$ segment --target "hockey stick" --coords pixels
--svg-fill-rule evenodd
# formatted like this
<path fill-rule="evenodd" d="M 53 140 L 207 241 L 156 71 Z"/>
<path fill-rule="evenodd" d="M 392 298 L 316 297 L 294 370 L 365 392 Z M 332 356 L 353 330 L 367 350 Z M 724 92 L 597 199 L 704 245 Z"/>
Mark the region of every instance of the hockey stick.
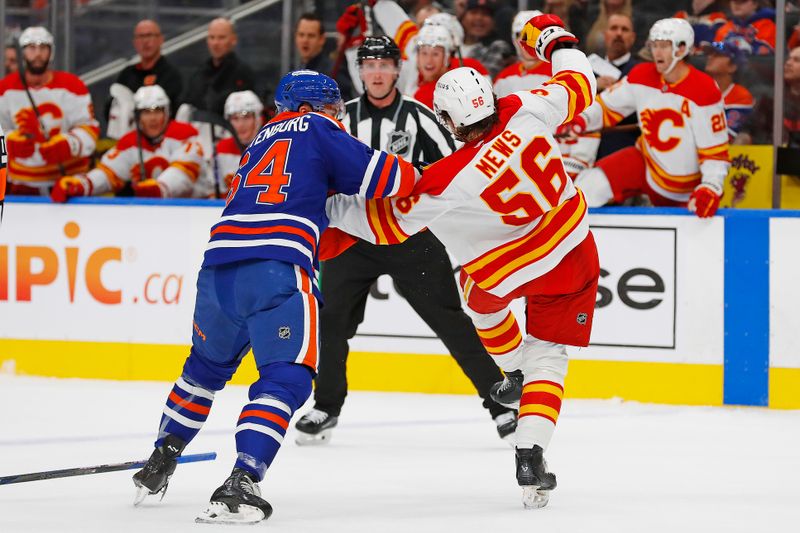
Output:
<path fill-rule="evenodd" d="M 210 129 L 213 163 L 215 194 L 215 198 L 221 198 L 221 188 L 218 155 L 216 145 L 217 141 L 214 126 L 220 126 L 231 134 L 240 151 L 243 152 L 245 148 L 239 141 L 235 130 L 229 121 L 215 113 L 205 110 L 194 110 L 192 120 L 209 124 Z"/>
<path fill-rule="evenodd" d="M 41 472 L 15 475 L 0 477 L 0 485 L 52 479 L 85 475 L 118 471 L 142 468 L 147 462 L 147 460 L 142 460 L 122 463 L 100 465 L 96 466 L 71 468 L 67 469 L 45 471 Z M 177 463 L 187 463 L 214 460 L 216 457 L 216 452 L 192 454 L 178 457 Z"/>

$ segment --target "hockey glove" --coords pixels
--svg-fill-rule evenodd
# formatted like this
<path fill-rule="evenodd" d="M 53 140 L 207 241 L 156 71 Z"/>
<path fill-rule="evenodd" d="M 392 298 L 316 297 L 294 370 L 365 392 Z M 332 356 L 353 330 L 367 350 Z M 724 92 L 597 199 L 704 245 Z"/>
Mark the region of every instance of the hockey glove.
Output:
<path fill-rule="evenodd" d="M 586 121 L 581 114 L 575 116 L 571 122 L 562 124 L 557 128 L 556 137 L 575 137 L 584 133 L 587 128 Z"/>
<path fill-rule="evenodd" d="M 694 190 L 691 195 L 687 206 L 690 212 L 694 212 L 699 218 L 705 218 L 714 216 L 719 206 L 722 191 L 718 191 L 710 185 L 701 183 Z"/>
<path fill-rule="evenodd" d="M 31 108 L 22 108 L 14 115 L 14 120 L 17 125 L 18 131 L 23 134 L 32 138 L 38 142 L 44 142 L 44 136 L 41 130 L 40 123 L 33 109 Z"/>
<path fill-rule="evenodd" d="M 135 197 L 164 198 L 168 196 L 164 187 L 156 179 L 147 179 L 132 185 Z"/>
<path fill-rule="evenodd" d="M 336 29 L 345 39 L 343 49 L 346 50 L 358 45 L 362 42 L 367 28 L 367 24 L 363 9 L 360 4 L 356 3 L 347 7 L 336 23 Z"/>
<path fill-rule="evenodd" d="M 40 145 L 39 150 L 43 158 L 47 163 L 52 165 L 61 163 L 74 157 L 74 153 L 78 152 L 78 145 L 80 142 L 76 137 L 70 134 L 61 134 L 59 133 Z M 73 150 L 73 144 L 76 144 L 74 152 Z"/>
<path fill-rule="evenodd" d="M 83 176 L 63 176 L 56 182 L 51 191 L 51 200 L 56 203 L 65 203 L 70 197 L 85 196 L 89 196 L 92 194 L 93 186 L 91 181 L 87 178 Z"/>
<path fill-rule="evenodd" d="M 556 15 L 549 14 L 532 17 L 525 25 L 520 35 L 520 45 L 527 53 L 549 63 L 554 50 L 561 48 L 572 48 L 579 42 L 576 37 L 565 29 L 563 21 Z"/>
<path fill-rule="evenodd" d="M 36 148 L 36 141 L 31 137 L 24 134 L 18 130 L 14 130 L 6 136 L 6 141 L 8 154 L 11 159 L 24 159 L 33 156 Z"/>

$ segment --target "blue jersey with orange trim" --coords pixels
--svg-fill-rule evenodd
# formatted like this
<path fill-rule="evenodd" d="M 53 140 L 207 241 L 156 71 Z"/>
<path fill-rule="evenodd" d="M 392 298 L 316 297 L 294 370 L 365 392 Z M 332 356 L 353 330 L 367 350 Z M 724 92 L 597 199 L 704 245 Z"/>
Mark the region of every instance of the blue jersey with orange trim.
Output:
<path fill-rule="evenodd" d="M 410 164 L 395 156 L 371 148 L 347 133 L 341 123 L 322 113 L 280 113 L 263 127 L 242 156 L 239 168 L 232 181 L 225 208 L 218 223 L 211 228 L 211 235 L 203 263 L 204 267 L 255 259 L 274 259 L 297 265 L 302 268 L 313 278 L 318 267 L 318 249 L 320 236 L 330 223 L 325 211 L 325 201 L 330 192 L 374 198 L 409 194 L 415 184 L 416 172 Z"/>

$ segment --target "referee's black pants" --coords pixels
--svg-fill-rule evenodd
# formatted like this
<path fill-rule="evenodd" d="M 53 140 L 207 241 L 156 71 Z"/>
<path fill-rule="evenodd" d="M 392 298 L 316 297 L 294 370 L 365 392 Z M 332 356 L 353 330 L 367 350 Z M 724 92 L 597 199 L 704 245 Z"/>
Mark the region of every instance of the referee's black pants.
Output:
<path fill-rule="evenodd" d="M 322 291 L 324 302 L 320 315 L 321 349 L 315 392 L 315 407 L 333 416 L 339 415 L 347 394 L 346 362 L 349 350 L 348 340 L 355 335 L 359 324 L 363 321 L 365 308 L 370 288 L 380 275 L 387 274 L 392 277 L 399 291 L 417 313 L 438 336 L 475 387 L 492 417 L 510 410 L 490 400 L 489 393 L 491 385 L 503 379 L 501 373 L 480 342 L 471 319 L 463 311 L 450 260 L 444 247 L 430 231 L 424 231 L 412 236 L 402 244 L 386 246 L 374 245 L 361 240 L 339 256 L 324 263 L 322 267 Z"/>

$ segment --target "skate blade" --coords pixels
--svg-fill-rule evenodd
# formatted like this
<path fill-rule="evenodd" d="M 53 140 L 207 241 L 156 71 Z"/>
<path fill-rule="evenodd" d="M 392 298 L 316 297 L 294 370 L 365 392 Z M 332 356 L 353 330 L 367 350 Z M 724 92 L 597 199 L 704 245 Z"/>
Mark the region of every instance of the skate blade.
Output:
<path fill-rule="evenodd" d="M 549 492 L 551 491 L 540 490 L 538 486 L 525 486 L 523 489 L 523 496 L 522 501 L 525 509 L 538 509 L 546 506 L 549 501 Z"/>
<path fill-rule="evenodd" d="M 236 513 L 231 512 L 226 504 L 219 502 L 211 502 L 208 507 L 197 516 L 195 520 L 196 523 L 237 525 L 251 525 L 263 521 L 266 517 L 262 510 L 250 505 L 240 504 Z"/>
<path fill-rule="evenodd" d="M 315 434 L 304 433 L 299 431 L 295 439 L 295 443 L 299 446 L 315 446 L 328 444 L 332 437 L 332 429 L 327 429 Z"/>
<path fill-rule="evenodd" d="M 137 491 L 135 495 L 133 503 L 134 507 L 139 506 L 146 498 L 150 493 L 149 489 L 143 486 L 137 486 Z"/>

